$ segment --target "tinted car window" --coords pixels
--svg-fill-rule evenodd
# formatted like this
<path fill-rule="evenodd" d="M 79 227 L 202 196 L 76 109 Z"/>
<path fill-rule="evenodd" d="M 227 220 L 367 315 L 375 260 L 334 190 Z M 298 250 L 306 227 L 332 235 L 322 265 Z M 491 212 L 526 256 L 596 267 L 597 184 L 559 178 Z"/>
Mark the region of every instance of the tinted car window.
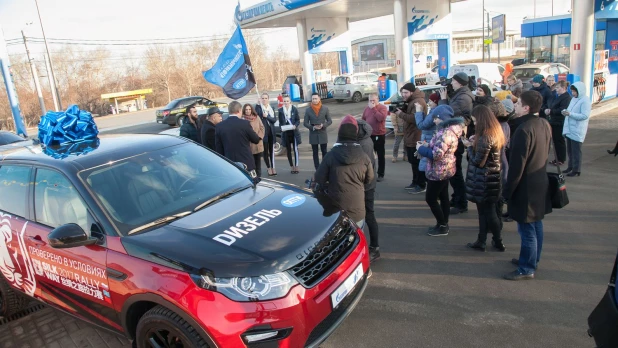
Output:
<path fill-rule="evenodd" d="M 10 132 L 0 132 L 0 146 L 22 141 L 26 140 L 25 139 L 17 135 Z"/>
<path fill-rule="evenodd" d="M 541 72 L 541 70 L 537 68 L 523 68 L 521 69 L 514 69 L 513 71 L 513 75 L 514 75 L 518 78 L 533 78 L 533 77 Z"/>
<path fill-rule="evenodd" d="M 80 176 L 109 214 L 120 233 L 125 234 L 148 223 L 176 214 L 190 212 L 204 202 L 222 193 L 251 184 L 249 178 L 239 169 L 210 151 L 195 144 L 184 144 L 163 149 L 129 158 L 82 172 Z"/>
<path fill-rule="evenodd" d="M 172 101 L 163 108 L 166 109 L 172 109 L 176 108 L 179 103 L 179 101 L 178 100 L 174 100 Z"/>
<path fill-rule="evenodd" d="M 338 76 L 340 77 L 335 78 L 334 83 L 334 85 L 345 85 L 348 81 L 347 77 L 342 76 Z"/>
<path fill-rule="evenodd" d="M 5 165 L 0 167 L 0 210 L 22 217 L 26 217 L 26 203 L 29 181 L 30 183 L 30 167 Z"/>
<path fill-rule="evenodd" d="M 78 224 L 83 230 L 88 232 L 93 221 L 84 202 L 73 185 L 65 176 L 58 172 L 46 169 L 37 169 L 35 183 L 35 217 L 37 222 L 50 227 L 55 228 L 70 223 Z"/>

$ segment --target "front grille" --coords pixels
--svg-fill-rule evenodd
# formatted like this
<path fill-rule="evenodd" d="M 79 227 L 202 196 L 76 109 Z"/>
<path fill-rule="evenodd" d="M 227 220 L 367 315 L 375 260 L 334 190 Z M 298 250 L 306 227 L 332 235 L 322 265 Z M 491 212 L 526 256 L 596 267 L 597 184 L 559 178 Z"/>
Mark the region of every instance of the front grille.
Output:
<path fill-rule="evenodd" d="M 306 346 L 312 346 L 320 342 L 315 342 L 320 340 L 322 341 L 328 337 L 321 337 L 330 331 L 329 335 L 335 329 L 350 312 L 350 307 L 355 300 L 360 295 L 367 277 L 366 273 L 357 284 L 354 290 L 340 302 L 333 312 L 330 314 L 314 328 L 307 339 Z"/>
<path fill-rule="evenodd" d="M 332 231 L 325 240 L 321 241 L 307 257 L 304 261 L 292 268 L 292 272 L 299 282 L 306 287 L 312 287 L 333 271 L 349 253 L 359 241 L 355 228 L 343 219 L 342 221 L 333 227 Z"/>

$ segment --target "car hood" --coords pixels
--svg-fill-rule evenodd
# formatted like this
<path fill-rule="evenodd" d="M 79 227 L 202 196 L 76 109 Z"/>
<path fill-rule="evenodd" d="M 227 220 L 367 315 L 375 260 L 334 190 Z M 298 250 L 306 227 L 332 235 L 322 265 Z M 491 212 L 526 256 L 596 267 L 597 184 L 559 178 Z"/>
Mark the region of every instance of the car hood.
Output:
<path fill-rule="evenodd" d="M 332 202 L 324 203 L 323 198 L 319 201 L 308 192 L 292 186 L 272 185 L 261 183 L 255 188 L 246 189 L 201 210 L 160 228 L 139 234 L 123 237 L 122 242 L 129 255 L 195 274 L 204 268 L 217 277 L 259 276 L 288 270 L 306 258 L 317 245 L 328 240 L 341 224 L 348 224 L 346 216 L 338 209 L 332 209 Z"/>

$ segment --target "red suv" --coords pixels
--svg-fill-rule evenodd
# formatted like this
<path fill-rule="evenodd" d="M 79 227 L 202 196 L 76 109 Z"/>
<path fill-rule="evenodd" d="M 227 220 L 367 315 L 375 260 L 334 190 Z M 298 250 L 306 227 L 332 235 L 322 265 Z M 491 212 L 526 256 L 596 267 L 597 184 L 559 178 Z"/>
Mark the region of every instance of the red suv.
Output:
<path fill-rule="evenodd" d="M 31 297 L 104 328 L 126 335 L 139 347 L 316 347 L 336 329 L 358 303 L 366 287 L 369 265 L 367 245 L 363 233 L 342 211 L 329 209 L 306 191 L 294 186 L 251 178 L 243 169 L 213 152 L 183 138 L 160 135 L 112 136 L 54 149 L 32 145 L 0 152 L 0 287 L 2 316 L 21 310 L 26 298 Z"/>

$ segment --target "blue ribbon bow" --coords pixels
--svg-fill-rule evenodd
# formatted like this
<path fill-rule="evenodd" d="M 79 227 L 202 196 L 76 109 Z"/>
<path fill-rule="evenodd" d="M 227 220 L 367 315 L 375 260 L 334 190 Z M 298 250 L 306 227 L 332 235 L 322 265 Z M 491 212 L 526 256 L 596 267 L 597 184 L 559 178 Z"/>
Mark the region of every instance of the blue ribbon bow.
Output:
<path fill-rule="evenodd" d="M 43 146 L 44 153 L 56 158 L 64 158 L 71 154 L 76 155 L 84 154 L 93 150 L 99 146 L 99 141 L 97 137 L 99 131 L 90 112 L 78 109 L 78 106 L 73 104 L 66 111 L 60 112 L 49 111 L 42 117 L 38 126 L 39 131 L 38 136 L 39 140 Z"/>

